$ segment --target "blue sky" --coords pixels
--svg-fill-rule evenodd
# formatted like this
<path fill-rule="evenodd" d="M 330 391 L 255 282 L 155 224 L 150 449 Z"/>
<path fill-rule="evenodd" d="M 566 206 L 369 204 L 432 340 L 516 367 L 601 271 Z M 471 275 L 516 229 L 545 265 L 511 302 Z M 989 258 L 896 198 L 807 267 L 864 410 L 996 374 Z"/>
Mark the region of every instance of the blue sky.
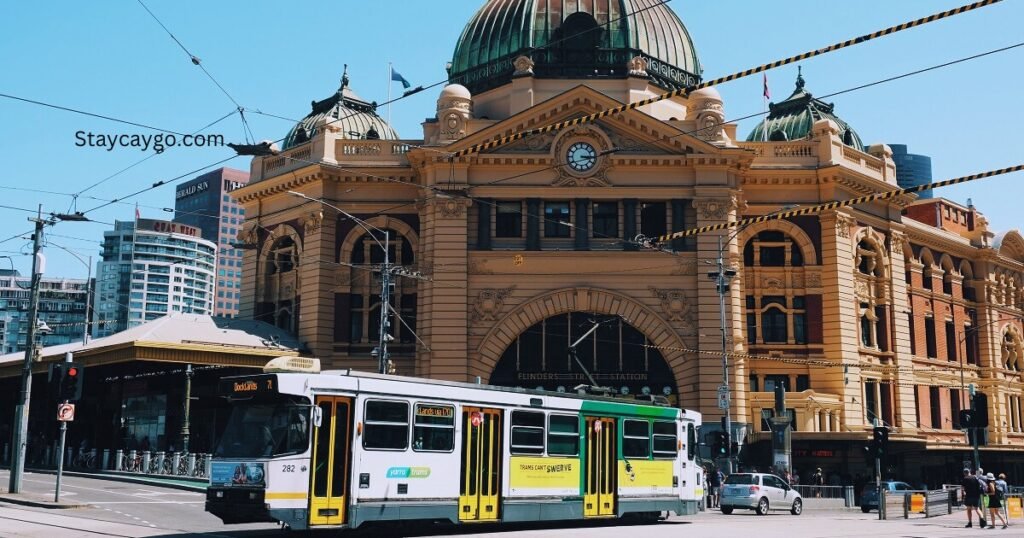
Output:
<path fill-rule="evenodd" d="M 388 61 L 415 86 L 442 81 L 459 33 L 483 0 L 376 0 L 372 1 L 218 2 L 148 0 L 148 5 L 244 108 L 297 119 L 309 112 L 309 102 L 332 95 L 347 62 L 353 88 L 367 100 L 386 101 Z M 0 22 L 0 92 L 85 110 L 181 132 L 191 132 L 230 112 L 234 106 L 134 0 L 114 0 L 107 2 L 9 3 Z M 908 143 L 911 152 L 932 155 L 935 180 L 1016 164 L 1022 161 L 1024 47 L 832 99 L 838 114 L 855 127 L 866 143 Z M 740 70 L 966 3 L 946 0 L 865 0 L 854 2 L 722 0 L 714 2 L 674 0 L 669 4 L 680 16 L 693 36 L 708 79 Z M 76 147 L 76 132 L 147 134 L 151 131 L 0 98 L 0 155 L 5 169 L 0 181 L 0 205 L 60 212 L 73 208 L 70 196 L 21 191 L 11 187 L 74 193 L 150 155 L 134 148 L 105 149 Z M 821 95 L 1023 41 L 1024 2 L 1012 0 L 802 63 L 809 91 Z M 230 156 L 228 148 L 174 148 L 154 157 L 84 194 L 110 200 Z M 963 203 L 969 196 L 997 231 L 1021 227 L 1022 173 L 945 189 L 937 193 Z M 136 199 L 144 217 L 170 218 L 161 208 L 173 206 L 174 186 L 166 186 L 89 214 L 106 223 L 132 219 Z M 97 261 L 104 223 L 64 223 L 52 229 L 51 241 Z M 394 104 L 392 122 L 404 138 L 421 138 L 421 121 L 433 113 L 438 88 Z M 730 119 L 762 110 L 760 76 L 720 86 Z M 85 277 L 85 267 L 58 248 L 49 248 L 47 275 Z M 291 123 L 250 112 L 247 116 L 257 139 L 281 139 Z M 0 208 L 0 240 L 31 228 L 26 212 Z M 773 98 L 780 101 L 792 91 L 795 66 L 768 73 Z M 10 255 L 23 274 L 28 272 L 27 240 L 17 239 L 0 244 L 0 255 Z M 237 142 L 245 138 L 237 114 L 207 130 Z M 77 210 L 86 210 L 103 202 L 79 197 Z M 227 165 L 247 170 L 249 161 L 238 157 Z M 741 123 L 740 133 L 748 133 L 756 119 Z"/>

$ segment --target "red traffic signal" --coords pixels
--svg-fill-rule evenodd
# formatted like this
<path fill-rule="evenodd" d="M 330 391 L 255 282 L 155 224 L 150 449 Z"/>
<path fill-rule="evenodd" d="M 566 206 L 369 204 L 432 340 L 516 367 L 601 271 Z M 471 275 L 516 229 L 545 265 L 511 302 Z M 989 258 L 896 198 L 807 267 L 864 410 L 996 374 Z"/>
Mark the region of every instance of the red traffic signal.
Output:
<path fill-rule="evenodd" d="M 61 379 L 58 400 L 80 400 L 82 395 L 84 373 L 82 368 L 79 364 L 71 363 L 66 365 Z"/>

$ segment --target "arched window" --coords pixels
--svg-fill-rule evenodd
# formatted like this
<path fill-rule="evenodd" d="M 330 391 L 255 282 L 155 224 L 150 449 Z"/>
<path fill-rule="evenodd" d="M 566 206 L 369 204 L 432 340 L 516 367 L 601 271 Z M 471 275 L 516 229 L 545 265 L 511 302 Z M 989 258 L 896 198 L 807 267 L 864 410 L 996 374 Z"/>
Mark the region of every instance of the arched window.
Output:
<path fill-rule="evenodd" d="M 765 343 L 780 343 L 784 344 L 788 342 L 788 324 L 786 312 L 776 305 L 772 305 L 762 312 L 762 338 Z"/>
<path fill-rule="evenodd" d="M 294 270 L 298 263 L 296 245 L 291 236 L 284 236 L 277 240 L 272 246 L 267 258 L 267 274 L 284 273 Z"/>
<path fill-rule="evenodd" d="M 747 242 L 744 248 L 744 265 L 749 266 L 776 267 L 792 266 L 801 268 L 804 264 L 803 253 L 797 242 L 781 231 L 767 230 L 759 233 L 753 238 Z"/>
<path fill-rule="evenodd" d="M 385 260 L 383 248 L 385 238 L 383 233 L 377 233 L 373 236 L 365 232 L 354 244 L 348 261 L 353 267 L 349 299 L 349 342 L 355 344 L 376 345 L 379 341 L 381 297 L 381 287 L 380 266 Z M 416 325 L 417 306 L 416 280 L 393 272 L 391 278 L 392 285 L 388 299 L 393 310 L 400 312 L 401 320 L 394 319 L 393 313 L 387 317 L 390 319 L 388 332 L 398 344 L 409 344 L 415 342 L 414 332 Z M 395 230 L 388 230 L 388 260 L 393 267 L 411 268 L 415 263 L 413 246 L 408 239 Z"/>
<path fill-rule="evenodd" d="M 856 256 L 856 263 L 858 272 L 864 275 L 879 277 L 884 276 L 883 265 L 883 261 L 879 252 L 875 245 L 866 239 L 862 239 L 858 244 Z"/>

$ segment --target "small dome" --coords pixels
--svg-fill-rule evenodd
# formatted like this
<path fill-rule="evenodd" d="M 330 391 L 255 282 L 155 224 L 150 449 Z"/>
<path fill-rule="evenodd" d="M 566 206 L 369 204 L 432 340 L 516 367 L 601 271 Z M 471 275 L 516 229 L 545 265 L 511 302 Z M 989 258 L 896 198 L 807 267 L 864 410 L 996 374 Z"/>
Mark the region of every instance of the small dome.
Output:
<path fill-rule="evenodd" d="M 765 129 L 767 129 L 767 140 L 774 141 L 796 140 L 808 137 L 811 133 L 813 124 L 821 119 L 827 119 L 836 123 L 839 129 L 839 137 L 845 145 L 863 150 L 864 146 L 858 134 L 850 125 L 834 114 L 834 104 L 815 99 L 812 94 L 804 89 L 805 82 L 799 69 L 794 92 L 785 101 L 770 104 L 767 121 L 758 122 L 747 138 L 747 142 L 759 142 L 765 140 Z"/>
<path fill-rule="evenodd" d="M 439 97 L 440 100 L 455 98 L 468 100 L 472 98 L 470 91 L 464 86 L 459 84 L 449 84 L 443 88 Z"/>
<path fill-rule="evenodd" d="M 692 92 L 688 95 L 688 99 L 693 100 L 712 100 L 723 101 L 721 94 L 713 87 L 706 87 Z"/>
<path fill-rule="evenodd" d="M 334 95 L 321 101 L 312 101 L 312 111 L 290 130 L 284 141 L 283 149 L 287 149 L 308 141 L 318 133 L 318 124 L 325 120 L 331 123 L 332 127 L 337 127 L 342 138 L 353 139 L 370 139 L 399 140 L 399 135 L 387 122 L 376 113 L 377 104 L 366 102 L 348 87 L 347 65 L 342 78 L 340 87 Z"/>
<path fill-rule="evenodd" d="M 648 60 L 647 72 L 652 82 L 668 89 L 699 84 L 702 69 L 691 37 L 676 13 L 661 0 L 597 0 L 568 2 L 544 0 L 487 0 L 466 26 L 456 45 L 448 80 L 463 84 L 477 94 L 510 82 L 514 71 L 513 60 L 519 56 L 529 56 L 534 63 L 534 76 L 538 78 L 574 79 L 607 78 L 627 78 L 627 63 L 637 55 Z"/>

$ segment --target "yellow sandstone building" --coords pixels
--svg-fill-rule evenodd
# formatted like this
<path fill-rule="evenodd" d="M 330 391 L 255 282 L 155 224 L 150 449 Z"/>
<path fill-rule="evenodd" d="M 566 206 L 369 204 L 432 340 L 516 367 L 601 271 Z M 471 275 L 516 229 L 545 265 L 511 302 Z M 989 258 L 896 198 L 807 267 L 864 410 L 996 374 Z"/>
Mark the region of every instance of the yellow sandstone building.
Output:
<path fill-rule="evenodd" d="M 275 155 L 253 159 L 250 184 L 231 193 L 245 207 L 242 313 L 289 330 L 329 367 L 376 370 L 383 249 L 386 229 L 390 262 L 403 268 L 392 275 L 389 365 L 398 374 L 568 391 L 587 380 L 568 354 L 568 345 L 591 328 L 593 319 L 607 321 L 578 347 L 580 359 L 598 382 L 624 394 L 654 394 L 705 414 L 705 431 L 718 427 L 717 388 L 722 382 L 722 341 L 718 292 L 707 275 L 719 253 L 717 232 L 673 241 L 664 252 L 637 247 L 635 235 L 650 236 L 898 188 L 890 147 L 865 143 L 829 104 L 813 97 L 801 75 L 791 96 L 771 106 L 769 118 L 746 137 L 728 122 L 722 98 L 713 88 L 452 160 L 450 153 L 494 138 L 615 107 L 700 81 L 702 68 L 686 28 L 671 9 L 652 0 L 598 0 L 570 8 L 540 0 L 489 0 L 467 25 L 454 50 L 449 81 L 417 137 L 401 138 L 354 89 L 346 73 L 337 92 L 314 105 Z M 1014 230 L 998 239 L 977 209 L 942 199 L 922 200 L 906 194 L 893 200 L 755 225 L 724 235 L 726 263 L 739 270 L 726 298 L 732 415 L 742 463 L 762 467 L 771 463 L 765 412 L 773 407 L 771 387 L 782 383 L 793 421 L 793 467 L 849 475 L 865 470 L 864 448 L 875 420 L 893 427 L 888 473 L 916 483 L 948 481 L 971 456 L 958 419 L 971 383 L 988 396 L 990 423 L 982 464 L 1023 476 L 1024 418 L 1022 410 L 1024 238 Z"/>

